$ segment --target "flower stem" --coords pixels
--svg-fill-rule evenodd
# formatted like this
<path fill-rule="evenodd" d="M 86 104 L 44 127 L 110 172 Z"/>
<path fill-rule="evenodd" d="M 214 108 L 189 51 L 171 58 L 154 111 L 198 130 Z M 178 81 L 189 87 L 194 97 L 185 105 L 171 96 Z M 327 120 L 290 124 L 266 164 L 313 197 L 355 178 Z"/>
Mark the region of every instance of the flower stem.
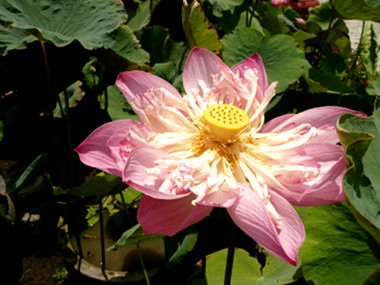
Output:
<path fill-rule="evenodd" d="M 102 273 L 106 281 L 107 279 L 108 281 L 108 277 L 106 273 L 105 272 L 106 263 L 105 252 L 105 243 L 104 245 L 105 238 L 104 231 L 103 212 L 103 204 L 102 197 L 100 197 L 99 207 L 100 211 L 99 214 L 100 228 L 101 246 L 101 267 Z"/>
<path fill-rule="evenodd" d="M 236 232 L 236 228 L 234 224 L 231 221 L 231 224 L 230 229 L 231 227 L 230 234 L 230 241 L 228 249 L 226 264 L 224 280 L 224 285 L 229 285 L 231 284 L 232 274 L 233 265 L 235 249 Z"/>

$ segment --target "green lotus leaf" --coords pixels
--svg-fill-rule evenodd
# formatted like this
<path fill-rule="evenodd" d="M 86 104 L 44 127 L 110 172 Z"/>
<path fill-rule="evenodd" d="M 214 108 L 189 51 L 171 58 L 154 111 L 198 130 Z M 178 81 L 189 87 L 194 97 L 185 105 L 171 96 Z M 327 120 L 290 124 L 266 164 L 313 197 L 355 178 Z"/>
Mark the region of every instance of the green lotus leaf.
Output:
<path fill-rule="evenodd" d="M 345 202 L 315 207 L 296 207 L 304 223 L 306 232 L 306 239 L 300 250 L 303 276 L 309 284 L 320 285 L 337 285 L 380 284 L 380 247 L 376 242 L 357 222 L 355 218 L 347 207 Z M 373 279 L 374 283 L 370 283 L 370 279 Z"/>
<path fill-rule="evenodd" d="M 380 2 L 377 0 L 330 0 L 331 4 L 336 11 L 344 18 L 349 19 L 365 20 L 376 21 L 380 21 Z"/>
<path fill-rule="evenodd" d="M 300 266 L 293 266 L 270 254 L 268 254 L 264 268 L 261 269 L 261 265 L 259 264 L 258 260 L 252 257 L 243 249 L 235 249 L 234 259 L 231 284 L 242 285 L 250 285 L 254 284 L 259 285 L 264 285 L 287 284 L 293 282 L 293 277 Z M 227 249 L 223 249 L 210 256 L 207 260 L 206 273 L 208 285 L 216 285 L 223 284 L 224 276 L 224 269 L 226 264 L 227 254 Z"/>
<path fill-rule="evenodd" d="M 125 22 L 127 17 L 122 2 L 117 0 L 67 0 L 63 1 L 47 0 L 0 0 L 0 17 L 3 21 L 11 23 L 13 27 L 33 34 L 39 38 L 53 42 L 56 46 L 64 46 L 69 44 L 76 39 L 87 49 L 106 47 L 112 44 L 114 40 L 111 34 L 121 23 Z"/>
<path fill-rule="evenodd" d="M 376 109 L 373 116 L 367 117 L 361 117 L 350 114 L 346 114 L 341 117 L 338 122 L 337 128 L 341 142 L 345 149 L 345 153 L 348 164 L 348 168 L 344 176 L 343 185 L 350 208 L 360 224 L 380 243 L 380 178 L 379 174 L 380 162 L 380 100 L 376 104 Z"/>

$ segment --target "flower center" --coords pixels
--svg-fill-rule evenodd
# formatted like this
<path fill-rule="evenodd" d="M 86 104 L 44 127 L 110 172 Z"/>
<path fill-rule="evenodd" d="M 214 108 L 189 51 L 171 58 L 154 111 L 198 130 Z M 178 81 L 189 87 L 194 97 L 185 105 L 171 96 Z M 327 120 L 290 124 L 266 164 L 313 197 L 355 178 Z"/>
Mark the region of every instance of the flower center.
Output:
<path fill-rule="evenodd" d="M 237 134 L 249 124 L 249 118 L 245 111 L 235 106 L 226 104 L 217 104 L 208 107 L 203 113 L 203 118 L 206 122 L 213 134 L 217 137 L 223 140 L 227 140 Z"/>

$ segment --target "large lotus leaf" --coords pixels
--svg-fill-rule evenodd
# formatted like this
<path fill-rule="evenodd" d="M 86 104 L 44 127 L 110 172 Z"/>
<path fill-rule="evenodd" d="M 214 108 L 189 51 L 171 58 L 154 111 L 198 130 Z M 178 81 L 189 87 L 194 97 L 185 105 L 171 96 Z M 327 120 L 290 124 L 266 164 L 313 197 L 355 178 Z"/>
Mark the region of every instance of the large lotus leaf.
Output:
<path fill-rule="evenodd" d="M 13 26 L 22 30 L 26 30 L 46 40 L 52 41 L 56 46 L 63 46 L 68 44 L 77 39 L 85 48 L 90 49 L 109 46 L 114 42 L 110 35 L 120 24 L 126 20 L 126 14 L 122 2 L 117 0 L 67 0 L 63 1 L 49 0 L 0 0 L 0 18 L 4 21 L 12 23 Z"/>
<path fill-rule="evenodd" d="M 336 11 L 344 18 L 349 19 L 365 20 L 376 21 L 380 21 L 380 1 L 376 0 L 331 0 L 331 4 Z"/>
<path fill-rule="evenodd" d="M 297 208 L 304 223 L 307 235 L 305 241 L 300 250 L 304 278 L 312 284 L 317 285 L 337 285 L 380 284 L 380 247 L 376 242 L 356 221 L 354 217 L 344 203 L 337 203 L 324 206 Z"/>
<path fill-rule="evenodd" d="M 359 223 L 369 231 L 377 240 L 380 245 L 380 177 L 379 173 L 380 165 L 380 101 L 378 101 L 376 109 L 373 116 L 369 117 L 361 117 L 350 114 L 345 114 L 339 119 L 337 129 L 342 143 L 345 149 L 347 159 L 349 164 L 348 169 L 344 176 L 343 184 L 345 192 L 351 208 Z"/>
<path fill-rule="evenodd" d="M 235 249 L 231 285 L 264 285 L 287 284 L 293 282 L 293 278 L 299 266 L 293 266 L 270 254 L 269 253 L 266 259 L 266 263 L 263 269 L 256 258 L 251 257 L 244 249 Z M 227 249 L 224 249 L 212 255 L 207 260 L 206 273 L 208 285 L 216 285 L 223 284 L 224 276 L 224 269 L 226 264 L 227 254 Z"/>
<path fill-rule="evenodd" d="M 26 44 L 37 39 L 34 36 L 30 35 L 26 35 L 20 30 L 16 28 L 1 26 L 0 24 L 0 54 L 1 56 L 5 56 L 10 50 L 18 49 L 22 49 L 26 48 Z"/>
<path fill-rule="evenodd" d="M 258 31 L 254 29 L 244 28 L 238 28 L 234 33 L 225 35 L 222 40 L 223 44 L 223 53 L 224 61 L 229 65 L 233 65 L 245 59 L 254 53 L 258 53 L 262 57 L 268 76 L 269 82 L 278 81 L 277 92 L 282 92 L 292 83 L 296 81 L 309 66 L 302 51 L 297 47 L 297 43 L 293 37 L 285 35 L 274 35 L 266 38 Z"/>
<path fill-rule="evenodd" d="M 200 47 L 205 48 L 217 54 L 221 51 L 222 45 L 218 37 L 217 31 L 213 28 L 206 17 L 204 12 L 199 2 L 195 0 L 189 4 L 185 0 L 182 12 L 182 23 L 186 39 L 188 44 L 191 49 L 196 46 Z"/>

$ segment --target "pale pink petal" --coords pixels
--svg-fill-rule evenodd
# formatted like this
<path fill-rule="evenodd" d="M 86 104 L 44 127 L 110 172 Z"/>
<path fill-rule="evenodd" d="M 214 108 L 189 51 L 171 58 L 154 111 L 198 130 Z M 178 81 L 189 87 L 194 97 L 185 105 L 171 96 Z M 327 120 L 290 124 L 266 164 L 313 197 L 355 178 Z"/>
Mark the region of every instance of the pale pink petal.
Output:
<path fill-rule="evenodd" d="M 111 152 L 111 154 L 117 164 L 119 169 L 124 169 L 128 158 L 130 153 L 133 148 L 139 145 L 144 144 L 151 139 L 154 135 L 149 127 L 143 123 L 135 121 L 129 128 L 122 128 L 113 133 L 111 137 L 108 139 L 107 144 Z"/>
<path fill-rule="evenodd" d="M 136 95 L 134 100 L 131 104 L 135 112 L 139 117 L 142 122 L 150 126 L 152 130 L 158 133 L 171 132 L 178 132 L 182 131 L 189 132 L 189 130 L 197 130 L 189 120 L 188 116 L 186 113 L 186 107 L 182 99 L 162 89 L 152 89 L 143 94 Z"/>
<path fill-rule="evenodd" d="M 271 193 L 270 200 L 282 220 L 281 229 L 277 228 L 276 224 L 272 219 L 263 201 L 251 190 L 247 189 L 237 203 L 231 207 L 227 209 L 234 223 L 259 244 L 276 256 L 293 265 L 296 265 L 298 261 L 298 251 L 305 238 L 305 233 L 302 221 L 292 206 L 282 197 L 275 193 Z"/>
<path fill-rule="evenodd" d="M 156 166 L 156 161 L 163 158 L 167 153 L 147 145 L 142 145 L 133 149 L 130 154 L 127 165 L 123 173 L 123 181 L 127 184 L 131 186 L 141 192 L 153 198 L 170 200 L 171 199 L 178 199 L 189 195 L 192 193 L 176 194 L 172 194 L 161 192 L 158 190 L 163 182 L 164 182 L 164 178 L 148 173 L 148 169 L 150 169 Z"/>
<path fill-rule="evenodd" d="M 182 97 L 178 92 L 171 84 L 159 77 L 149 73 L 141 71 L 130 71 L 124 72 L 119 74 L 116 81 L 116 84 L 121 91 L 129 102 L 131 103 L 134 99 L 137 94 L 143 94 L 149 90 L 153 88 L 161 88 L 165 89 L 170 93 L 178 97 Z"/>
<path fill-rule="evenodd" d="M 311 206 L 322 205 L 342 201 L 345 199 L 343 190 L 342 189 L 342 177 L 346 169 L 344 158 L 343 150 L 341 146 L 329 144 L 313 144 L 307 145 L 300 149 L 300 154 L 311 157 L 317 161 L 320 166 L 320 172 L 318 176 L 311 180 L 303 183 L 292 184 L 288 183 L 282 183 L 289 191 L 282 190 L 273 188 L 273 190 L 285 197 L 292 205 L 307 206 Z"/>
<path fill-rule="evenodd" d="M 194 48 L 190 53 L 186 62 L 183 73 L 183 80 L 184 88 L 187 94 L 193 94 L 193 88 L 199 89 L 199 80 L 201 80 L 205 83 L 205 87 L 210 88 L 214 87 L 214 81 L 213 76 L 217 75 L 218 78 L 221 74 L 220 68 L 229 69 L 218 56 L 207 50 L 202 48 Z"/>
<path fill-rule="evenodd" d="M 137 216 L 137 220 L 141 225 L 145 234 L 149 234 L 162 233 L 171 236 L 193 224 L 197 223 L 208 215 L 211 211 L 213 207 L 198 205 L 194 206 L 191 202 L 196 198 L 192 195 L 181 199 L 171 200 L 161 200 L 152 198 L 148 196 L 144 196 L 139 205 Z"/>
<path fill-rule="evenodd" d="M 265 90 L 267 89 L 268 85 L 267 77 L 264 65 L 263 64 L 261 57 L 256 53 L 255 53 L 248 58 L 241 62 L 235 65 L 231 70 L 235 73 L 241 74 L 240 75 L 240 77 L 243 78 L 243 72 L 248 69 L 256 70 L 258 74 L 258 84 L 257 93 L 255 98 L 261 102 L 262 102 L 263 98 L 265 95 Z"/>
<path fill-rule="evenodd" d="M 316 128 L 323 127 L 327 125 L 331 125 L 335 126 L 337 121 L 340 116 L 346 113 L 352 113 L 356 115 L 364 116 L 364 114 L 360 112 L 353 111 L 353 110 L 341 107 L 328 106 L 326 107 L 319 107 L 307 110 L 297 114 L 293 115 L 286 115 L 278 117 L 272 120 L 265 125 L 259 132 L 280 132 L 284 129 L 286 129 L 293 125 L 296 126 L 306 123 L 311 125 Z"/>
<path fill-rule="evenodd" d="M 101 126 L 92 132 L 75 150 L 79 155 L 80 160 L 85 164 L 91 167 L 97 168 L 104 171 L 118 176 L 122 176 L 122 170 L 124 170 L 119 167 L 122 163 L 121 158 L 118 159 L 113 156 L 110 149 L 107 145 L 107 142 L 112 135 L 116 132 L 124 129 L 127 130 L 138 122 L 131 120 L 117 120 L 105 124 Z"/>

